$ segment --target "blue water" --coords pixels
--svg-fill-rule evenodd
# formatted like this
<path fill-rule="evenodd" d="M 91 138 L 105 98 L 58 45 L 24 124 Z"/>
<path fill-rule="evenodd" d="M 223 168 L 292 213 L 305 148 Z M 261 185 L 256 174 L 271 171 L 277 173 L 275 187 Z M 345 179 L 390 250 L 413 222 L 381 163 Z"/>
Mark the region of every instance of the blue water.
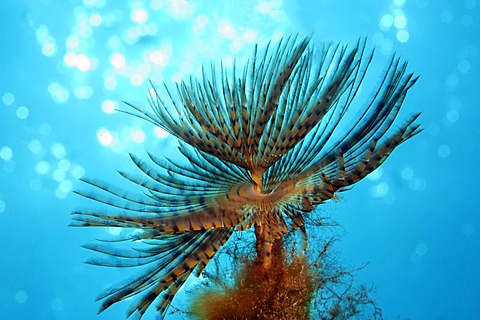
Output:
<path fill-rule="evenodd" d="M 376 47 L 375 67 L 381 68 L 391 54 L 396 53 L 409 62 L 409 69 L 422 76 L 404 102 L 400 117 L 419 111 L 425 131 L 400 147 L 380 169 L 328 207 L 332 216 L 344 226 L 346 234 L 338 247 L 347 266 L 370 262 L 358 275 L 358 281 L 377 287 L 374 296 L 387 319 L 480 319 L 480 225 L 478 173 L 480 161 L 480 62 L 480 5 L 476 0 L 448 1 L 416 0 L 368 1 L 323 0 L 311 1 L 216 1 L 154 0 L 147 4 L 141 1 L 63 0 L 15 1 L 0 1 L 0 227 L 0 319 L 122 319 L 128 303 L 115 306 L 98 317 L 94 298 L 102 288 L 132 273 L 121 270 L 101 268 L 82 264 L 92 254 L 79 246 L 98 237 L 108 238 L 113 231 L 68 228 L 70 211 L 92 204 L 73 193 L 81 176 L 100 177 L 118 184 L 123 182 L 115 171 L 133 169 L 127 152 L 144 153 L 145 149 L 156 154 L 172 155 L 177 142 L 144 122 L 111 110 L 124 100 L 147 107 L 148 80 L 171 83 L 200 72 L 200 64 L 221 59 L 227 65 L 235 57 L 247 57 L 252 51 L 253 44 L 292 33 L 313 34 L 315 42 L 340 41 L 353 44 L 360 37 L 366 36 L 370 48 Z"/>

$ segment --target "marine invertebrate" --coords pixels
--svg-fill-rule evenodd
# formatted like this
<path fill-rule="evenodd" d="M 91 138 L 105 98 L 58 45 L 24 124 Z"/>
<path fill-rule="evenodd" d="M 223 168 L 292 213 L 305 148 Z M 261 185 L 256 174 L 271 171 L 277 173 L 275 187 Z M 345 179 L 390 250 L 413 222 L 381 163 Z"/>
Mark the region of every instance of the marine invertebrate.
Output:
<path fill-rule="evenodd" d="M 222 66 L 219 70 L 212 66 L 210 75 L 204 69 L 202 77 L 176 84 L 176 97 L 166 85 L 162 93 L 155 88 L 149 98 L 151 111 L 129 104 L 131 113 L 164 129 L 180 140 L 179 150 L 187 161 L 179 162 L 149 154 L 149 161 L 130 155 L 141 175 L 119 172 L 125 179 L 137 185 L 144 193 L 135 195 L 101 181 L 83 179 L 98 192 L 78 192 L 83 195 L 113 208 L 107 211 L 91 210 L 73 212 L 72 225 L 131 228 L 142 230 L 120 240 L 140 243 L 144 246 L 120 250 L 104 243 L 86 246 L 90 249 L 112 256 L 111 258 L 90 260 L 92 264 L 120 267 L 146 266 L 142 273 L 104 291 L 99 297 L 102 302 L 100 312 L 115 303 L 138 294 L 127 313 L 127 318 L 135 313 L 140 319 L 153 302 L 162 318 L 179 288 L 192 273 L 198 275 L 233 233 L 254 228 L 256 239 L 256 271 L 267 275 L 271 272 L 284 234 L 290 229 L 299 229 L 306 237 L 304 217 L 316 207 L 363 178 L 382 164 L 396 147 L 421 131 L 416 121 L 418 114 L 412 116 L 398 128 L 391 128 L 409 89 L 417 81 L 414 76 L 406 72 L 406 65 L 394 56 L 389 62 L 378 86 L 358 117 L 348 127 L 344 124 L 347 112 L 354 101 L 374 54 L 365 52 L 365 41 L 359 41 L 352 49 L 339 45 L 325 45 L 320 52 L 315 51 L 308 38 L 289 37 L 268 46 L 262 53 L 255 48 L 253 55 L 240 70 L 236 65 L 229 71 Z"/>

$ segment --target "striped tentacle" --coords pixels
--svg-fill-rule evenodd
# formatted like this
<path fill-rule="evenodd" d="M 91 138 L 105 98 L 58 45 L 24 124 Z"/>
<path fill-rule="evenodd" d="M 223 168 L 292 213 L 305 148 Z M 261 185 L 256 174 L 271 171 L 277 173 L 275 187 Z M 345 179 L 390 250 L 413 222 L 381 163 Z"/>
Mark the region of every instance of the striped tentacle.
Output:
<path fill-rule="evenodd" d="M 351 50 L 340 45 L 324 47 L 317 62 L 309 37 L 302 40 L 292 37 L 281 40 L 276 46 L 269 44 L 261 54 L 255 46 L 253 58 L 247 61 L 241 73 L 235 63 L 231 71 L 222 66 L 217 70 L 212 66 L 210 75 L 202 68 L 202 79 L 180 82 L 176 87 L 176 97 L 165 84 L 164 99 L 153 85 L 149 98 L 151 110 L 147 111 L 129 104 L 130 113 L 161 127 L 182 141 L 179 147 L 183 162 L 160 158 L 149 153 L 146 161 L 134 155 L 130 157 L 140 173 L 120 172 L 121 176 L 140 189 L 142 194 L 134 194 L 101 181 L 84 179 L 97 193 L 79 191 L 81 195 L 109 206 L 113 211 L 87 210 L 73 212 L 71 225 L 134 228 L 142 231 L 113 241 L 120 244 L 129 240 L 144 247 L 111 248 L 108 243 L 84 246 L 112 258 L 89 260 L 92 264 L 117 267 L 143 266 L 143 272 L 103 292 L 98 299 L 103 301 L 100 312 L 117 302 L 139 295 L 128 310 L 127 317 L 134 316 L 140 319 L 154 302 L 162 318 L 175 295 L 191 273 L 198 275 L 233 232 L 254 228 L 257 239 L 257 254 L 268 263 L 273 244 L 290 228 L 299 229 L 305 234 L 304 217 L 318 205 L 334 197 L 336 193 L 359 181 L 382 164 L 396 147 L 421 131 L 415 115 L 396 131 L 391 128 L 408 91 L 416 80 L 394 56 L 389 63 L 377 89 L 354 124 L 344 130 L 342 122 L 357 94 L 374 55 L 365 53 L 365 41 L 360 41 Z M 340 127 L 342 131 L 338 140 L 333 139 Z M 285 217 L 293 221 L 286 224 Z"/>
<path fill-rule="evenodd" d="M 329 46 L 324 49 L 319 62 L 320 66 L 315 72 L 311 73 L 312 66 L 306 65 L 306 70 L 297 69 L 302 78 L 300 82 L 290 82 L 286 89 L 292 88 L 292 94 L 288 96 L 289 111 L 285 118 L 280 138 L 275 140 L 275 148 L 280 154 L 287 153 L 267 171 L 263 180 L 266 192 L 272 191 L 282 181 L 291 179 L 306 169 L 319 154 L 329 140 L 346 111 L 352 102 L 371 61 L 372 55 L 364 57 L 365 43 L 361 41 L 348 53 L 346 47 L 334 46 Z"/>
<path fill-rule="evenodd" d="M 295 37 L 280 41 L 275 48 L 267 49 L 264 54 L 258 56 L 256 49 L 253 59 L 248 62 L 241 77 L 236 77 L 236 67 L 233 68 L 232 76 L 228 78 L 226 70 L 222 67 L 220 82 L 215 75 L 215 68 L 212 66 L 212 80 L 203 72 L 203 79 L 198 81 L 191 78 L 188 84 L 184 81 L 176 86 L 178 99 L 174 98 L 170 90 L 166 88 L 169 104 L 160 98 L 160 94 L 155 88 L 151 91 L 150 100 L 152 112 L 146 111 L 127 103 L 133 111 L 127 111 L 159 126 L 178 138 L 199 150 L 247 169 L 266 168 L 272 164 L 272 160 L 265 156 L 265 150 L 271 143 L 271 134 L 279 131 L 280 127 L 275 125 L 284 120 L 276 116 L 285 85 L 294 74 L 300 74 L 294 71 L 299 64 L 310 64 L 311 53 L 304 58 L 309 42 L 309 38 L 298 41 Z"/>
<path fill-rule="evenodd" d="M 140 294 L 140 298 L 133 302 L 127 312 L 127 318 L 135 314 L 140 319 L 152 303 L 157 299 L 157 308 L 162 318 L 175 294 L 192 272 L 199 273 L 212 258 L 219 249 L 228 239 L 233 231 L 231 227 L 201 231 L 175 234 L 162 241 L 149 241 L 152 248 L 142 251 L 138 248 L 131 253 L 114 251 L 96 246 L 88 248 L 111 255 L 116 259 L 111 260 L 105 259 L 95 259 L 87 262 L 92 264 L 112 266 L 116 267 L 148 265 L 148 268 L 135 277 L 108 288 L 96 298 L 103 301 L 99 313 L 103 311 L 115 303 Z M 128 260 L 125 262 L 118 259 Z"/>

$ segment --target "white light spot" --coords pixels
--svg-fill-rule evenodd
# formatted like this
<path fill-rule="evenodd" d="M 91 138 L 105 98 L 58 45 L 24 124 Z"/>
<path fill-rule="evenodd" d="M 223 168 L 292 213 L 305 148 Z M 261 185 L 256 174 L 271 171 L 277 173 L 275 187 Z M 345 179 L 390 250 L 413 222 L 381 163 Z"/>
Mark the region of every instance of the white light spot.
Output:
<path fill-rule="evenodd" d="M 446 115 L 446 118 L 449 123 L 453 123 L 457 122 L 459 118 L 459 114 L 457 110 L 449 110 Z"/>
<path fill-rule="evenodd" d="M 463 73 L 467 73 L 470 69 L 470 65 L 469 61 L 465 60 L 461 60 L 463 61 L 460 61 L 457 67 L 459 71 L 459 72 Z"/>
<path fill-rule="evenodd" d="M 61 159 L 58 163 L 58 168 L 65 171 L 69 170 L 70 166 L 70 161 L 67 159 Z"/>
<path fill-rule="evenodd" d="M 37 163 L 35 167 L 35 172 L 38 174 L 43 175 L 47 174 L 50 170 L 50 164 L 46 161 L 41 161 Z"/>
<path fill-rule="evenodd" d="M 174 18 L 177 19 L 185 19 L 189 17 L 193 14 L 194 8 L 194 6 L 186 0 L 171 0 L 167 2 L 170 15 Z"/>
<path fill-rule="evenodd" d="M 42 149 L 42 147 L 41 143 L 37 140 L 32 140 L 31 142 L 30 140 L 29 147 L 28 145 L 30 151 L 35 154 L 39 153 Z"/>
<path fill-rule="evenodd" d="M 6 92 L 8 93 L 3 94 L 2 98 L 2 102 L 6 105 L 11 105 L 13 104 L 15 100 L 14 95 L 10 92 Z"/>
<path fill-rule="evenodd" d="M 450 147 L 446 145 L 441 145 L 438 150 L 438 154 L 441 158 L 445 158 L 449 156 L 450 154 Z"/>
<path fill-rule="evenodd" d="M 48 136 L 51 132 L 51 126 L 49 124 L 45 123 L 44 123 L 39 126 L 39 133 L 43 136 Z"/>
<path fill-rule="evenodd" d="M 394 203 L 396 198 L 394 197 L 396 196 L 392 193 L 388 193 L 387 195 L 382 198 L 383 202 L 388 205 L 390 205 Z"/>
<path fill-rule="evenodd" d="M 234 53 L 237 53 L 242 50 L 245 44 L 244 43 L 242 39 L 235 38 L 231 43 L 229 50 Z"/>
<path fill-rule="evenodd" d="M 54 102 L 58 104 L 65 103 L 69 98 L 69 93 L 67 89 L 59 84 L 55 82 L 52 82 L 48 87 L 48 91 L 50 94 Z"/>
<path fill-rule="evenodd" d="M 259 1 L 258 5 L 256 6 L 255 11 L 260 12 L 258 13 L 266 14 L 270 13 L 273 9 L 273 1 Z"/>
<path fill-rule="evenodd" d="M 220 23 L 218 30 L 219 34 L 223 37 L 228 39 L 232 39 L 234 38 L 236 34 L 236 30 L 235 29 L 230 21 L 224 21 Z"/>
<path fill-rule="evenodd" d="M 51 303 L 51 308 L 55 311 L 61 311 L 63 308 L 63 301 L 61 299 L 55 298 L 57 299 L 53 299 Z"/>
<path fill-rule="evenodd" d="M 407 30 L 403 29 L 397 32 L 397 36 L 396 36 L 398 41 L 402 43 L 406 43 L 409 39 L 409 32 Z"/>
<path fill-rule="evenodd" d="M 108 233 L 115 236 L 120 235 L 120 234 L 122 230 L 122 228 L 118 227 L 108 227 L 107 229 Z"/>
<path fill-rule="evenodd" d="M 79 165 L 73 165 L 71 168 L 70 172 L 71 174 L 74 178 L 79 179 L 83 177 L 85 173 L 85 171 L 83 167 Z"/>
<path fill-rule="evenodd" d="M 161 67 L 165 67 L 168 63 L 169 59 L 169 54 L 166 52 L 162 50 L 163 51 L 154 51 L 150 53 L 149 53 L 148 57 L 149 59 L 152 63 Z"/>
<path fill-rule="evenodd" d="M 64 180 L 66 176 L 66 172 L 60 169 L 57 169 L 52 173 L 52 177 L 55 181 L 60 182 Z"/>
<path fill-rule="evenodd" d="M 412 168 L 408 167 L 406 167 L 401 171 L 401 175 L 402 179 L 407 180 L 407 181 L 413 179 L 414 176 L 414 172 Z"/>
<path fill-rule="evenodd" d="M 130 77 L 130 81 L 133 85 L 138 86 L 142 85 L 145 79 L 144 75 L 138 72 L 136 72 Z"/>
<path fill-rule="evenodd" d="M 383 172 L 382 168 L 377 168 L 376 170 L 367 175 L 367 177 L 369 180 L 374 181 L 378 180 L 382 177 L 383 173 Z"/>
<path fill-rule="evenodd" d="M 121 41 L 120 37 L 116 36 L 112 36 L 108 38 L 107 43 L 110 48 L 114 50 L 117 50 L 121 45 Z"/>
<path fill-rule="evenodd" d="M 160 138 L 164 138 L 168 137 L 169 133 L 163 129 L 157 126 L 157 127 L 154 128 L 154 132 L 155 136 L 159 137 Z"/>
<path fill-rule="evenodd" d="M 92 7 L 103 8 L 105 5 L 107 1 L 108 0 L 83 0 L 83 4 L 87 7 Z"/>
<path fill-rule="evenodd" d="M 394 26 L 398 29 L 404 29 L 407 25 L 407 19 L 405 15 L 401 14 L 394 17 L 394 21 L 393 22 Z"/>
<path fill-rule="evenodd" d="M 130 17 L 132 21 L 138 24 L 143 24 L 147 21 L 148 17 L 148 12 L 143 9 L 140 8 L 138 9 L 133 10 Z"/>
<path fill-rule="evenodd" d="M 58 187 L 61 191 L 65 193 L 68 193 L 72 190 L 73 186 L 72 182 L 69 180 L 65 179 L 60 182 Z"/>
<path fill-rule="evenodd" d="M 171 78 L 173 82 L 178 83 L 182 81 L 185 75 L 183 73 L 179 72 L 175 72 L 172 76 Z"/>
<path fill-rule="evenodd" d="M 471 27 L 474 23 L 475 21 L 471 15 L 467 14 L 462 16 L 461 21 L 462 26 L 467 27 Z"/>
<path fill-rule="evenodd" d="M 23 304 L 24 303 L 28 300 L 28 295 L 25 291 L 21 290 L 22 291 L 18 291 L 15 296 L 15 300 L 19 303 Z"/>
<path fill-rule="evenodd" d="M 164 0 L 151 0 L 150 3 L 151 8 L 154 10 L 158 10 L 162 8 L 163 8 L 164 2 Z"/>
<path fill-rule="evenodd" d="M 79 99 L 88 99 L 93 95 L 93 91 L 92 87 L 88 86 L 79 86 L 75 88 L 74 93 L 75 97 Z"/>
<path fill-rule="evenodd" d="M 107 129 L 103 128 L 102 128 L 97 131 L 97 138 L 102 145 L 107 147 L 112 145 L 114 141 L 113 135 Z"/>
<path fill-rule="evenodd" d="M 147 29 L 146 32 L 147 34 L 152 36 L 157 34 L 158 32 L 158 25 L 156 23 L 152 22 L 147 25 Z"/>
<path fill-rule="evenodd" d="M 286 13 L 282 10 L 272 10 L 269 14 L 273 21 L 280 23 L 285 21 L 287 18 L 287 17 Z"/>
<path fill-rule="evenodd" d="M 380 20 L 380 28 L 383 30 L 387 30 L 391 28 L 393 24 L 394 19 L 392 15 L 390 14 L 384 14 Z"/>
<path fill-rule="evenodd" d="M 449 75 L 446 81 L 446 85 L 448 89 L 454 89 L 458 86 L 459 82 L 459 79 L 457 75 L 453 74 L 452 74 L 450 75 Z"/>
<path fill-rule="evenodd" d="M 16 110 L 16 114 L 19 119 L 23 119 L 22 120 L 27 118 L 29 114 L 29 109 L 23 105 Z"/>
<path fill-rule="evenodd" d="M 389 191 L 389 186 L 386 182 L 382 182 L 378 184 L 371 189 L 371 195 L 374 197 L 383 197 L 387 195 Z"/>
<path fill-rule="evenodd" d="M 393 48 L 393 44 L 392 40 L 388 39 L 383 39 L 383 40 L 380 44 L 380 48 L 382 52 L 387 54 L 391 52 Z"/>
<path fill-rule="evenodd" d="M 397 7 L 401 7 L 405 4 L 406 0 L 395 0 L 393 1 L 394 5 L 396 5 Z"/>
<path fill-rule="evenodd" d="M 70 67 L 74 67 L 76 65 L 77 61 L 77 56 L 75 53 L 71 52 L 67 52 L 64 56 L 63 60 L 65 64 L 66 65 Z"/>
<path fill-rule="evenodd" d="M 464 225 L 463 225 L 462 229 L 462 233 L 466 236 L 472 236 L 475 232 L 475 227 L 472 223 L 468 223 Z"/>
<path fill-rule="evenodd" d="M 7 146 L 3 146 L 5 147 L 0 148 L 0 158 L 4 160 L 5 161 L 9 161 L 11 160 L 13 156 L 13 152 L 11 148 Z"/>
<path fill-rule="evenodd" d="M 56 52 L 56 47 L 55 43 L 51 42 L 47 42 L 43 44 L 41 49 L 42 53 L 43 54 L 48 57 L 53 56 Z"/>
<path fill-rule="evenodd" d="M 95 13 L 90 16 L 89 21 L 92 26 L 97 27 L 101 25 L 102 21 L 102 17 L 99 13 Z"/>
<path fill-rule="evenodd" d="M 235 60 L 234 56 L 230 55 L 225 55 L 222 59 L 223 66 L 229 68 L 233 67 L 233 63 Z"/>
<path fill-rule="evenodd" d="M 138 128 L 139 129 L 133 129 L 130 134 L 132 140 L 137 143 L 143 143 L 145 140 L 146 136 L 144 131 Z"/>
<path fill-rule="evenodd" d="M 110 57 L 110 62 L 114 68 L 115 67 L 117 69 L 121 69 L 125 67 L 126 63 L 126 60 L 124 56 L 120 53 L 113 53 Z"/>
<path fill-rule="evenodd" d="M 428 246 L 424 243 L 420 243 L 416 246 L 415 251 L 415 253 L 422 256 L 426 254 L 427 254 L 428 250 Z"/>
<path fill-rule="evenodd" d="M 476 4 L 476 0 L 465 0 L 465 8 L 470 10 L 474 8 L 475 8 Z"/>
<path fill-rule="evenodd" d="M 70 35 L 66 40 L 66 46 L 68 50 L 77 51 L 79 50 L 80 44 L 80 40 L 78 36 L 76 35 Z"/>
<path fill-rule="evenodd" d="M 69 194 L 65 192 L 64 192 L 59 188 L 58 187 L 55 191 L 55 196 L 60 199 L 64 199 Z"/>
<path fill-rule="evenodd" d="M 102 111 L 105 113 L 109 114 L 115 112 L 116 108 L 118 107 L 118 103 L 114 102 L 116 101 L 108 100 L 104 100 L 102 104 Z"/>
<path fill-rule="evenodd" d="M 0 200 L 0 213 L 3 213 L 6 209 L 6 203 L 2 200 Z"/>
<path fill-rule="evenodd" d="M 85 72 L 89 71 L 92 67 L 92 63 L 88 56 L 84 54 L 80 54 L 76 56 L 76 59 L 75 64 L 78 70 Z"/>
<path fill-rule="evenodd" d="M 448 11 L 443 11 L 441 14 L 440 19 L 441 17 L 442 22 L 446 23 L 450 23 L 452 21 L 453 17 L 453 16 L 452 12 Z"/>
<path fill-rule="evenodd" d="M 257 38 L 258 35 L 257 32 L 250 30 L 248 30 L 244 32 L 243 37 L 246 42 L 250 43 L 254 42 Z"/>
<path fill-rule="evenodd" d="M 116 89 L 115 88 L 117 87 L 117 78 L 114 76 L 108 76 L 104 78 L 104 86 L 107 90 L 111 91 Z"/>
<path fill-rule="evenodd" d="M 409 181 L 409 186 L 412 190 L 423 191 L 425 190 L 426 186 L 426 182 L 424 179 L 420 178 L 415 178 Z"/>
<path fill-rule="evenodd" d="M 197 34 L 203 34 L 208 23 L 209 23 L 209 19 L 207 15 L 203 14 L 200 14 L 195 20 L 193 26 L 193 31 Z"/>
<path fill-rule="evenodd" d="M 415 252 L 413 252 L 410 257 L 410 261 L 415 264 L 420 264 L 422 260 L 422 256 Z"/>
<path fill-rule="evenodd" d="M 65 147 L 60 143 L 56 143 L 52 145 L 51 149 L 51 153 L 58 159 L 60 159 L 65 158 L 65 157 L 67 153 Z"/>
<path fill-rule="evenodd" d="M 42 24 L 36 29 L 35 34 L 36 38 L 39 43 L 45 42 L 49 37 L 48 29 L 46 25 Z"/>

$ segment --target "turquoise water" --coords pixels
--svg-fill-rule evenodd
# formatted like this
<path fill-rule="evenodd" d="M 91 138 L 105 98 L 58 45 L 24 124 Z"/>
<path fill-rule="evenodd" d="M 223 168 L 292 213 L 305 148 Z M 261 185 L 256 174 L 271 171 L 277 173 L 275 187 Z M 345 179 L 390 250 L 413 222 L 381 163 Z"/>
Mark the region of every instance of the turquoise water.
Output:
<path fill-rule="evenodd" d="M 366 5 L 351 1 L 150 1 L 109 2 L 93 0 L 75 1 L 21 1 L 5 0 L 0 3 L 1 20 L 0 81 L 0 263 L 0 319 L 122 319 L 128 303 L 115 306 L 97 317 L 98 303 L 93 302 L 99 290 L 133 273 L 128 270 L 107 269 L 82 264 L 92 253 L 80 247 L 85 243 L 114 234 L 116 230 L 69 229 L 70 211 L 92 205 L 89 201 L 72 193 L 82 176 L 97 177 L 121 184 L 117 170 L 134 171 L 128 153 L 145 154 L 145 150 L 161 155 L 175 155 L 176 141 L 151 125 L 112 110 L 124 100 L 147 107 L 148 81 L 171 83 L 200 72 L 200 65 L 221 60 L 227 65 L 236 57 L 249 57 L 255 42 L 263 43 L 290 33 L 313 34 L 315 42 L 332 41 L 354 44 L 359 37 L 367 37 L 368 46 L 377 48 L 373 68 L 381 69 L 394 52 L 409 62 L 409 70 L 421 76 L 410 92 L 398 119 L 419 111 L 425 131 L 397 149 L 382 167 L 326 208 L 344 227 L 346 234 L 339 245 L 344 262 L 354 265 L 370 262 L 359 274 L 358 281 L 377 287 L 374 296 L 387 319 L 479 319 L 480 291 L 480 220 L 477 199 L 479 192 L 477 167 L 480 162 L 479 91 L 479 5 L 474 0 L 442 2 L 422 0 L 371 1 Z"/>

